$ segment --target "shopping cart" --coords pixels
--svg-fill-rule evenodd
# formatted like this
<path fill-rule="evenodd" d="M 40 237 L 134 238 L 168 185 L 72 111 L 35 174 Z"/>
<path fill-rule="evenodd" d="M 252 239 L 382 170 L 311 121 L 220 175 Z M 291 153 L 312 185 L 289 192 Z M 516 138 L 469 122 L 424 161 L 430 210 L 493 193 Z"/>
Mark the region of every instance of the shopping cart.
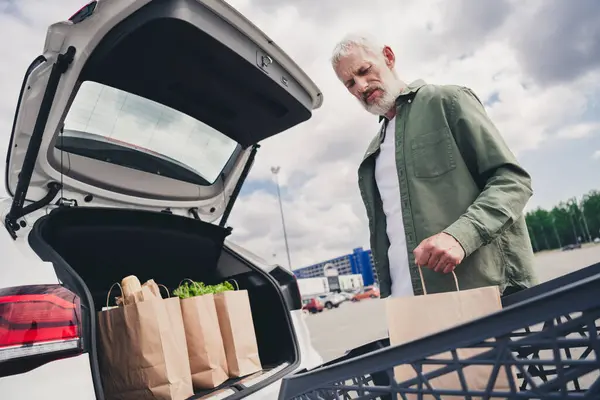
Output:
<path fill-rule="evenodd" d="M 389 347 L 389 339 L 373 342 L 352 351 L 343 357 L 310 371 L 303 371 L 284 378 L 278 400 L 391 399 L 423 398 L 436 399 L 454 398 L 517 399 L 600 399 L 600 342 L 598 335 L 600 324 L 600 263 L 591 266 L 507 297 L 503 299 L 503 310 L 485 317 L 400 346 Z M 477 390 L 469 387 L 462 370 L 473 365 L 491 365 L 490 379 L 486 388 Z M 458 376 L 462 388 L 453 390 L 433 386 L 430 381 L 448 374 Z M 409 365 L 416 371 L 413 379 L 399 382 L 394 379 L 393 368 L 400 365 Z M 513 367 L 517 374 L 508 373 L 510 388 L 500 390 L 493 387 L 500 370 L 508 372 Z M 468 358 L 461 358 L 458 349 L 485 349 L 484 353 Z M 449 351 L 452 358 L 442 359 L 438 355 Z"/>

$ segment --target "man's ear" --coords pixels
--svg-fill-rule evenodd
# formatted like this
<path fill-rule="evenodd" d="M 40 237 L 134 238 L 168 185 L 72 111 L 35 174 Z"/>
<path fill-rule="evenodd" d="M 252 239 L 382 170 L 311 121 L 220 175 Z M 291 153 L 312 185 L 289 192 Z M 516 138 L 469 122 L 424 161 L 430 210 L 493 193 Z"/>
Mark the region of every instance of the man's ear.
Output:
<path fill-rule="evenodd" d="M 392 49 L 388 46 L 384 46 L 383 50 L 383 54 L 386 64 L 388 68 L 393 69 L 395 65 L 395 54 L 394 54 Z"/>

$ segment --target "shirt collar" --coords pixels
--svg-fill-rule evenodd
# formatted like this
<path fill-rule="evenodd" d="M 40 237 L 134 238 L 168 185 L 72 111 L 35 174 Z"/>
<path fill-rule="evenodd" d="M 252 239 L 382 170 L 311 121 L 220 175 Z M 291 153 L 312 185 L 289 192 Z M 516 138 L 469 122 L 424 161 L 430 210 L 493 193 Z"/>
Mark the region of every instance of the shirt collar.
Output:
<path fill-rule="evenodd" d="M 400 101 L 407 96 L 416 93 L 419 89 L 425 85 L 427 85 L 425 81 L 421 79 L 419 79 L 412 82 L 403 89 L 396 99 L 396 107 Z M 379 116 L 379 121 L 380 123 L 383 119 L 388 120 L 385 116 L 381 115 L 383 116 Z"/>

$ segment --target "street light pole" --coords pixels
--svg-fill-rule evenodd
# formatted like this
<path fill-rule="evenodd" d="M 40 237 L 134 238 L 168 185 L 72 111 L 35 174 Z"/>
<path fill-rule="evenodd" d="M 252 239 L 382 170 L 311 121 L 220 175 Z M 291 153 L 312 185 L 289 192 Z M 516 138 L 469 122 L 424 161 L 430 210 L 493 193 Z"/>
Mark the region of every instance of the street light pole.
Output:
<path fill-rule="evenodd" d="M 275 181 L 277 190 L 278 199 L 280 211 L 284 238 L 289 270 L 292 271 L 292 266 L 289 248 L 286 229 L 282 204 L 280 189 L 278 178 L 278 174 L 280 170 L 280 165 L 275 167 L 271 167 L 271 171 L 275 177 Z"/>
<path fill-rule="evenodd" d="M 592 243 L 592 238 L 590 233 L 585 214 L 585 204 L 588 197 L 587 195 L 583 197 L 583 198 L 580 205 L 581 209 L 581 217 L 583 221 L 585 230 L 586 233 L 588 238 L 588 242 Z"/>

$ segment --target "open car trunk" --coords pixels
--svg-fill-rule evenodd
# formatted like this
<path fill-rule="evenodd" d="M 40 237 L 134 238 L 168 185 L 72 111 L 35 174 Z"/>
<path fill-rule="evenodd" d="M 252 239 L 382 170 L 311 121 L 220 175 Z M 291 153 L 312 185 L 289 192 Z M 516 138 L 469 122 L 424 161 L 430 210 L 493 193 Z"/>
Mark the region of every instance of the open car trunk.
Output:
<path fill-rule="evenodd" d="M 104 0 L 81 9 L 84 14 L 67 22 L 54 24 L 48 30 L 44 52 L 28 69 L 20 97 L 7 158 L 6 187 L 14 201 L 5 223 L 14 239 L 21 226 L 20 219 L 32 211 L 48 205 L 57 195 L 79 204 L 143 209 L 159 211 L 167 209 L 177 215 L 188 215 L 191 209 L 204 221 L 226 220 L 239 188 L 245 179 L 258 143 L 307 121 L 323 101 L 320 91 L 298 66 L 270 39 L 222 0 Z"/>
<path fill-rule="evenodd" d="M 227 388 L 237 391 L 251 392 L 271 382 L 298 364 L 296 340 L 284 299 L 275 281 L 270 275 L 224 247 L 224 241 L 230 230 L 196 220 L 166 213 L 122 209 L 65 207 L 57 209 L 36 222 L 29 237 L 30 244 L 43 260 L 53 262 L 58 276 L 68 288 L 80 296 L 82 300 L 85 347 L 96 346 L 96 314 L 106 303 L 107 293 L 112 284 L 129 275 L 136 275 L 142 283 L 150 278 L 168 287 L 171 292 L 185 278 L 212 284 L 233 278 L 249 294 L 259 351 L 264 370 L 253 384 L 243 387 L 244 378 L 228 381 L 217 389 L 197 393 L 193 398 L 199 398 L 208 393 Z M 96 384 L 101 385 L 96 356 L 94 361 Z M 111 298 L 119 294 L 115 291 Z"/>

